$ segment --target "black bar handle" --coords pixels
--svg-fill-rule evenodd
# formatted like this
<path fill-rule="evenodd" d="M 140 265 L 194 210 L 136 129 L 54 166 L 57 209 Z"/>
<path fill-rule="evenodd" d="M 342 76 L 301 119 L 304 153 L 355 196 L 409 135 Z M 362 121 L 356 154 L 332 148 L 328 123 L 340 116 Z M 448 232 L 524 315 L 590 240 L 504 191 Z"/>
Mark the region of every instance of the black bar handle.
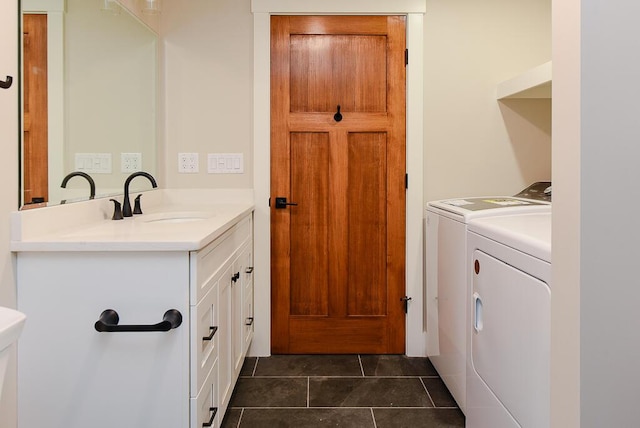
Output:
<path fill-rule="evenodd" d="M 247 321 L 245 324 L 246 326 L 250 326 L 252 325 L 254 321 L 254 317 L 249 317 L 248 316 Z"/>
<path fill-rule="evenodd" d="M 285 197 L 275 197 L 276 201 L 275 206 L 276 209 L 283 209 L 287 207 L 288 206 L 296 206 L 299 204 L 291 202 L 287 202 L 287 198 Z"/>
<path fill-rule="evenodd" d="M 202 427 L 211 427 L 213 424 L 213 422 L 217 413 L 218 408 L 216 407 L 210 407 L 209 409 L 212 413 L 212 414 L 209 421 L 204 423 L 203 423 Z"/>
<path fill-rule="evenodd" d="M 171 309 L 166 312 L 163 317 L 163 321 L 156 324 L 148 325 L 118 325 L 119 319 L 118 313 L 112 309 L 104 310 L 94 325 L 96 331 L 101 332 L 165 332 L 176 328 L 182 324 L 182 314 L 177 310 Z"/>
<path fill-rule="evenodd" d="M 247 267 L 245 271 L 246 274 L 251 274 L 253 272 L 254 268 L 255 267 Z"/>
<path fill-rule="evenodd" d="M 208 341 L 212 340 L 218 329 L 218 327 L 216 326 L 211 326 L 210 328 L 209 326 L 210 332 L 209 336 L 202 337 L 203 342 L 204 341 Z"/>
<path fill-rule="evenodd" d="M 12 76 L 6 76 L 6 80 L 4 81 L 0 80 L 0 88 L 5 89 L 7 89 L 11 87 L 12 86 L 13 78 Z"/>
<path fill-rule="evenodd" d="M 237 273 L 233 274 L 233 275 L 231 279 L 233 283 L 237 282 L 240 277 L 240 273 L 239 272 L 235 272 Z"/>

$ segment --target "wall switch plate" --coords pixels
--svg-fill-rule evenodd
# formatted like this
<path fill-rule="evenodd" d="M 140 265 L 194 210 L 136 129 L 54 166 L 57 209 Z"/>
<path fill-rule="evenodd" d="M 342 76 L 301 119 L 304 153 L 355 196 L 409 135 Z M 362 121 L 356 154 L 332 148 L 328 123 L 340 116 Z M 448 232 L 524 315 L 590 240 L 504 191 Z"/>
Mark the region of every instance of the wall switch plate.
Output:
<path fill-rule="evenodd" d="M 199 162 L 198 153 L 178 153 L 178 173 L 199 173 Z"/>
<path fill-rule="evenodd" d="M 112 158 L 111 153 L 75 153 L 75 170 L 84 172 L 90 174 L 108 174 L 112 173 Z"/>
<path fill-rule="evenodd" d="M 243 161 L 243 153 L 208 153 L 208 173 L 213 174 L 241 174 L 244 172 Z"/>
<path fill-rule="evenodd" d="M 121 153 L 121 172 L 126 173 L 130 173 L 142 170 L 142 153 Z"/>

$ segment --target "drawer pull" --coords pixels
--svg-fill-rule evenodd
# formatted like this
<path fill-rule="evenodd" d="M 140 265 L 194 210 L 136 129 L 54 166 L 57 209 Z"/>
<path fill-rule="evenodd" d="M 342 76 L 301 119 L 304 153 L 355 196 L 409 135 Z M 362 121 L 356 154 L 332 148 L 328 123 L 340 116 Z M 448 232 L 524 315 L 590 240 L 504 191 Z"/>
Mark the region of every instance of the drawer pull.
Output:
<path fill-rule="evenodd" d="M 239 272 L 237 272 L 234 274 L 233 275 L 231 279 L 233 283 L 238 282 L 236 281 L 240 278 L 240 274 Z"/>
<path fill-rule="evenodd" d="M 247 267 L 245 271 L 245 273 L 250 274 L 253 272 L 254 268 L 255 267 Z"/>
<path fill-rule="evenodd" d="M 254 317 L 248 317 L 246 322 L 245 324 L 246 326 L 250 326 L 252 325 L 254 321 Z"/>
<path fill-rule="evenodd" d="M 118 325 L 119 319 L 119 314 L 115 310 L 109 309 L 103 311 L 98 320 L 94 326 L 95 330 L 99 332 L 166 332 L 176 328 L 182 324 L 182 314 L 177 310 L 171 309 L 166 312 L 163 317 L 163 321 L 156 324 L 146 325 Z"/>
<path fill-rule="evenodd" d="M 203 423 L 202 427 L 211 427 L 213 424 L 215 417 L 217 413 L 218 408 L 216 407 L 210 407 L 209 409 L 212 413 L 209 421 L 205 423 Z"/>
<path fill-rule="evenodd" d="M 209 327 L 210 331 L 209 336 L 203 337 L 202 338 L 203 341 L 208 341 L 212 340 L 218 329 L 218 327 L 217 326 L 216 326 Z"/>

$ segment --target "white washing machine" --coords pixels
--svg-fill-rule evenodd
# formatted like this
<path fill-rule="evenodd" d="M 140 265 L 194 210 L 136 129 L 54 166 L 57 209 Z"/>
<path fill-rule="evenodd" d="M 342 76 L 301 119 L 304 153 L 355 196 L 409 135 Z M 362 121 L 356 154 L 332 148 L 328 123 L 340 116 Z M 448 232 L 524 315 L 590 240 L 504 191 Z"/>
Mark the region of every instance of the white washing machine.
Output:
<path fill-rule="evenodd" d="M 550 355 L 551 239 L 551 212 L 522 214 L 471 220 L 468 224 L 467 266 L 469 293 L 469 321 L 467 332 L 466 428 L 548 428 L 550 424 Z"/>
<path fill-rule="evenodd" d="M 551 205 L 548 201 L 509 197 L 472 197 L 429 202 L 426 208 L 425 242 L 426 288 L 425 295 L 427 342 L 427 354 L 461 409 L 466 414 L 466 376 L 467 338 L 466 333 L 468 308 L 466 267 L 467 245 L 467 223 L 473 219 L 533 212 L 551 212 Z"/>

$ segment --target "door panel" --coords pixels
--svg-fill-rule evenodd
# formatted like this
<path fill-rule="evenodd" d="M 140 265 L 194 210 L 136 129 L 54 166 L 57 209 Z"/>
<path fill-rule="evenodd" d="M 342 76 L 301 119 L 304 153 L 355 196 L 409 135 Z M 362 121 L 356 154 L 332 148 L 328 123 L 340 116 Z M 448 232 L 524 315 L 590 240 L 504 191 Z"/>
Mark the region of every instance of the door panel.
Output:
<path fill-rule="evenodd" d="M 378 65 L 384 64 L 386 56 L 386 37 L 373 35 L 359 36 L 292 35 L 290 40 L 291 46 L 291 112 L 335 112 L 337 105 L 341 106 L 343 112 L 384 112 L 386 108 L 386 68 Z"/>
<path fill-rule="evenodd" d="M 304 236 L 305 240 L 291 239 L 291 315 L 299 315 L 328 316 L 329 274 L 329 241 L 328 237 L 329 227 L 328 221 L 330 214 L 328 200 L 329 186 L 329 137 L 327 133 L 292 133 L 291 138 L 291 200 L 298 204 L 291 216 L 291 236 Z"/>
<path fill-rule="evenodd" d="M 386 257 L 387 239 L 386 234 L 379 232 L 386 229 L 386 201 L 378 195 L 386 195 L 386 136 L 381 133 L 350 133 L 348 147 L 348 215 L 349 232 L 348 237 L 348 297 L 348 316 L 360 315 L 383 316 L 387 313 L 386 308 Z"/>
<path fill-rule="evenodd" d="M 272 198 L 283 197 L 296 204 L 283 209 L 272 208 L 272 353 L 404 353 L 405 316 L 401 299 L 405 292 L 405 19 L 397 16 L 377 16 L 357 17 L 273 16 L 272 21 L 272 45 L 271 178 Z M 339 105 L 343 120 L 334 118 Z"/>

